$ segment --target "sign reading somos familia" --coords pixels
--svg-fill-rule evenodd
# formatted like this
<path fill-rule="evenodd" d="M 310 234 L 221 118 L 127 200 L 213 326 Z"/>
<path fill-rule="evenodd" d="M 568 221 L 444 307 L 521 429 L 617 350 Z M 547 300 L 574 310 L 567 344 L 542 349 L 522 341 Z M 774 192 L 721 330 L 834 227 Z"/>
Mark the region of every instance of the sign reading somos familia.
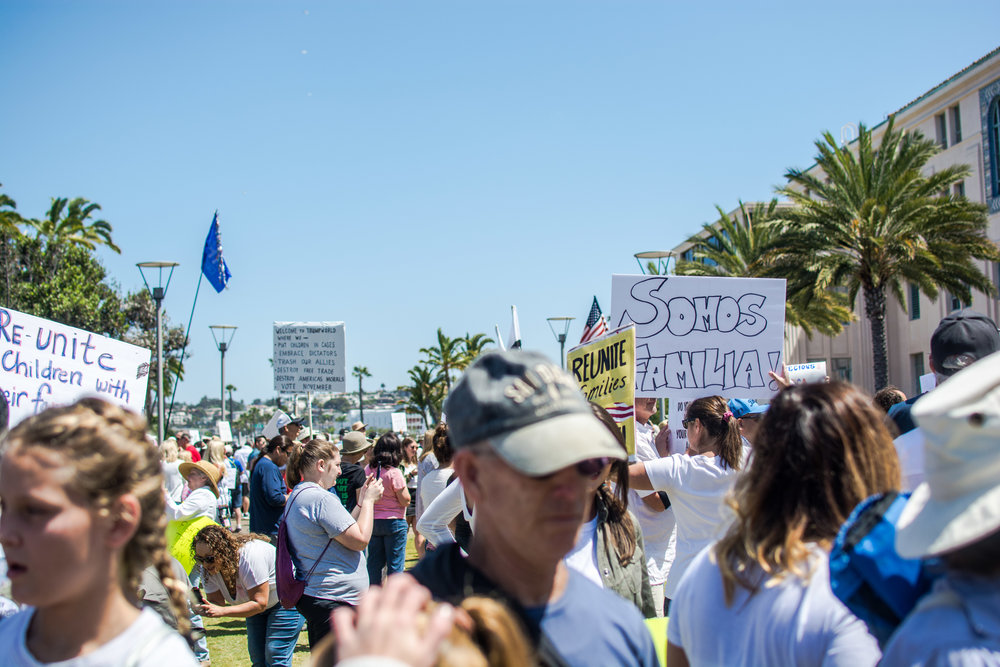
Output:
<path fill-rule="evenodd" d="M 627 452 L 631 457 L 635 452 L 634 404 L 635 366 L 635 335 L 632 326 L 623 330 L 612 333 L 570 350 L 566 356 L 567 370 L 573 375 L 587 399 L 605 408 L 614 419 L 625 439 Z"/>
<path fill-rule="evenodd" d="M 778 387 L 768 376 L 768 371 L 781 371 L 784 325 L 785 281 L 780 279 L 613 275 L 611 321 L 613 328 L 634 323 L 636 331 L 636 396 L 697 397 L 715 393 L 729 397 L 768 399 Z"/>
<path fill-rule="evenodd" d="M 345 370 L 345 327 L 343 322 L 274 322 L 273 344 L 274 380 L 275 390 L 280 393 L 290 394 L 314 392 L 342 392 L 346 391 Z"/>
<path fill-rule="evenodd" d="M 68 404 L 85 396 L 98 396 L 141 414 L 145 403 L 151 353 L 147 349 L 59 323 L 9 309 L 0 308 L 0 383 L 10 410 L 10 426 L 51 406 Z"/>

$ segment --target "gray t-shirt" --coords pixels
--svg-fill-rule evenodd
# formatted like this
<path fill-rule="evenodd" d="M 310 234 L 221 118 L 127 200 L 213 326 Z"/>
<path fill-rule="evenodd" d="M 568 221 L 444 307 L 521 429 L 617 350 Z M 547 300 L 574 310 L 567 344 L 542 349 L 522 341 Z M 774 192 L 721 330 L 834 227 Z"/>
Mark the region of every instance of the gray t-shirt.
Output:
<path fill-rule="evenodd" d="M 325 548 L 326 551 L 306 585 L 304 594 L 317 598 L 335 600 L 357 605 L 369 586 L 365 555 L 361 552 L 349 549 L 334 539 L 327 548 L 327 542 L 348 529 L 356 522 L 343 506 L 337 496 L 312 482 L 301 482 L 292 492 L 294 499 L 287 511 L 286 519 L 289 539 L 295 554 L 294 559 L 297 573 L 302 576 L 308 573 Z"/>

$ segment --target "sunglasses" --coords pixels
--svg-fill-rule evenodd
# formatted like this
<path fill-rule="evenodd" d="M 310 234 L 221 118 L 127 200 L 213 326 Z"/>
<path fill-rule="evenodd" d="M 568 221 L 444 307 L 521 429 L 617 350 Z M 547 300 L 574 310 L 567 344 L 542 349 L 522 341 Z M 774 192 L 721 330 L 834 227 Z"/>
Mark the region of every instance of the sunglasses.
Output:
<path fill-rule="evenodd" d="M 688 425 L 698 420 L 695 418 L 689 418 L 691 419 L 686 419 L 682 420 L 682 426 L 686 429 L 690 426 Z"/>
<path fill-rule="evenodd" d="M 585 478 L 593 480 L 599 477 L 604 467 L 610 463 L 611 459 L 607 457 L 602 457 L 598 458 L 588 459 L 576 463 L 574 467 L 579 475 Z M 558 471 L 547 475 L 533 476 L 533 479 L 542 481 L 554 478 Z"/>
<path fill-rule="evenodd" d="M 207 556 L 203 556 L 195 555 L 194 558 L 197 562 L 205 564 L 214 564 L 216 560 L 216 555 Z"/>

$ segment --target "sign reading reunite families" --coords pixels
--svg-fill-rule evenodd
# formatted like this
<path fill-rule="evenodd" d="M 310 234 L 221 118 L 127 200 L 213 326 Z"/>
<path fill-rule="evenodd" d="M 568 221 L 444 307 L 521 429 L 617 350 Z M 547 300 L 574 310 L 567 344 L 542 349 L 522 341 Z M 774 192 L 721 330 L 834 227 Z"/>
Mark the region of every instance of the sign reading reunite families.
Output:
<path fill-rule="evenodd" d="M 141 414 L 145 403 L 151 353 L 147 349 L 59 323 L 9 309 L 0 308 L 0 366 L 3 370 L 2 389 L 10 410 L 10 425 L 14 424 L 51 406 L 68 404 L 84 396 L 95 395 Z"/>
<path fill-rule="evenodd" d="M 634 322 L 636 339 L 636 396 L 698 397 L 710 394 L 746 398 L 769 398 L 778 387 L 768 376 L 769 371 L 781 372 L 784 328 L 785 281 L 781 279 L 624 275 L 612 275 L 611 325 L 617 328 Z"/>
<path fill-rule="evenodd" d="M 345 370 L 345 327 L 343 322 L 274 322 L 273 344 L 274 380 L 275 390 L 280 393 L 289 394 L 316 392 L 342 392 L 346 391 Z"/>
<path fill-rule="evenodd" d="M 594 340 L 584 345 L 571 349 L 566 356 L 567 370 L 573 375 L 587 399 L 605 408 L 613 418 L 625 437 L 626 447 L 630 456 L 635 453 L 634 400 L 635 374 L 635 330 L 630 326 L 622 330 Z"/>

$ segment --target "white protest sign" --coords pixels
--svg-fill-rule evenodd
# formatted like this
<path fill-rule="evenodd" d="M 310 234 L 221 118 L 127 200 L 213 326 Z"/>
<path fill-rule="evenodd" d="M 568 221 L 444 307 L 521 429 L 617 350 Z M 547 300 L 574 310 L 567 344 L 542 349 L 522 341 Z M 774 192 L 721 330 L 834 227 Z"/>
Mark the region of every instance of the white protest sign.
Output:
<path fill-rule="evenodd" d="M 826 361 L 815 362 L 787 365 L 786 370 L 789 378 L 794 384 L 824 382 L 827 377 Z"/>
<path fill-rule="evenodd" d="M 283 411 L 277 410 L 262 430 L 262 435 L 269 441 L 279 435 L 278 428 L 278 422 L 281 418 L 286 424 L 289 420 L 288 416 Z"/>
<path fill-rule="evenodd" d="M 145 403 L 151 353 L 147 349 L 59 323 L 13 310 L 0 308 L 0 368 L 4 369 L 0 383 L 9 407 L 11 426 L 51 406 L 69 404 L 84 396 L 97 396 L 141 414 Z"/>
<path fill-rule="evenodd" d="M 201 440 L 200 429 L 189 429 L 188 431 L 190 438 L 190 443 L 196 443 Z"/>
<path fill-rule="evenodd" d="M 224 442 L 233 442 L 233 438 L 230 423 L 227 421 L 217 421 L 217 429 L 220 439 Z"/>
<path fill-rule="evenodd" d="M 311 392 L 328 393 L 346 391 L 345 346 L 345 328 L 343 322 L 274 322 L 273 344 L 274 386 L 277 393 L 294 394 Z"/>
<path fill-rule="evenodd" d="M 391 416 L 392 431 L 399 433 L 403 433 L 407 431 L 407 421 L 405 412 L 399 412 L 395 413 L 391 413 L 390 418 Z"/>
<path fill-rule="evenodd" d="M 936 387 L 936 376 L 933 372 L 919 376 L 919 384 L 921 393 L 925 393 L 930 391 Z"/>
<path fill-rule="evenodd" d="M 612 275 L 611 327 L 616 328 L 632 322 L 636 325 L 636 396 L 698 397 L 709 393 L 750 398 L 768 398 L 778 389 L 767 373 L 781 368 L 784 330 L 785 280 L 779 279 L 625 275 Z"/>

